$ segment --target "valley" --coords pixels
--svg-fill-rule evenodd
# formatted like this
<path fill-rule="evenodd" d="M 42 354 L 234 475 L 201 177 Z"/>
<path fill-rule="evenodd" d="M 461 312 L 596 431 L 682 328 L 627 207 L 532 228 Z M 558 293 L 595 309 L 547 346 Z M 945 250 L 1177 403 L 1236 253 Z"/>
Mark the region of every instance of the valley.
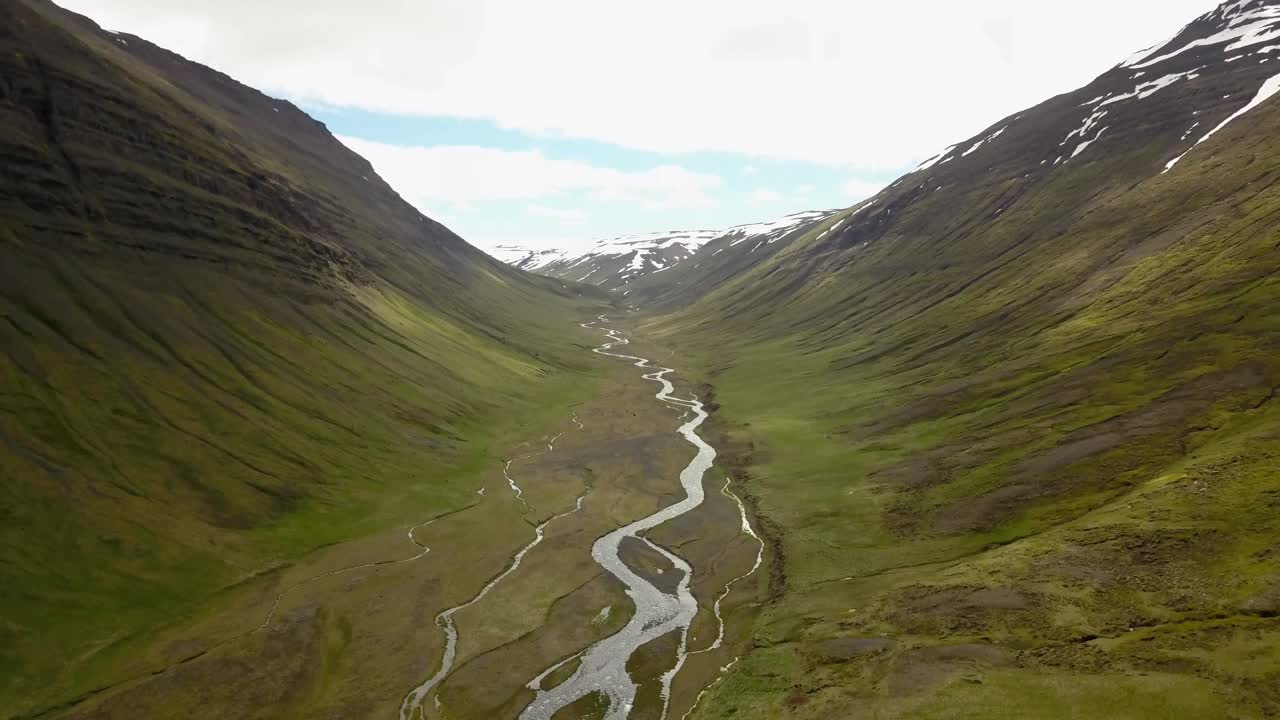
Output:
<path fill-rule="evenodd" d="M 507 713 L 541 717 L 530 686 L 566 660 L 575 665 L 585 643 L 600 642 L 603 656 L 636 679 L 641 694 L 632 717 L 658 716 L 658 697 L 668 687 L 670 711 L 685 713 L 699 686 L 689 678 L 715 674 L 730 650 L 718 640 L 737 633 L 719 622 L 760 588 L 751 581 L 761 548 L 744 523 L 745 511 L 704 457 L 681 489 L 675 478 L 695 454 L 673 429 L 695 417 L 692 406 L 656 400 L 644 371 L 602 355 L 593 393 L 571 404 L 550 403 L 537 436 L 524 436 L 527 425 L 496 431 L 495 455 L 473 474 L 457 479 L 471 498 L 458 509 L 322 548 L 284 567 L 233 587 L 196 613 L 150 634 L 116 681 L 33 716 L 76 718 L 162 716 L 179 706 L 188 717 L 298 717 L 322 713 L 484 718 Z M 665 593 L 673 591 L 664 575 L 681 587 L 683 631 L 649 626 L 625 653 L 609 650 L 608 639 L 627 637 L 636 596 L 649 619 L 666 618 Z M 666 520 L 645 542 L 624 539 L 612 547 L 625 561 L 594 560 L 590 545 L 597 536 L 629 537 L 636 530 L 605 532 L 628 524 L 652 527 Z M 623 594 L 599 563 L 648 591 Z M 673 671 L 676 648 L 689 644 L 683 672 Z M 686 563 L 708 569 L 692 577 L 680 569 Z M 659 394 L 688 394 L 665 383 Z M 677 502 L 685 491 L 697 496 L 707 497 Z"/>
<path fill-rule="evenodd" d="M 1000 119 L 852 204 L 708 230 L 667 230 L 562 246 L 504 243 L 489 256 L 429 216 L 305 110 L 175 53 L 42 0 L 8 0 L 0 11 L 0 445 L 0 719 L 273 718 L 771 720 L 775 718 L 1241 720 L 1280 716 L 1280 404 L 1280 64 L 1280 1 L 1228 1 L 1081 86 Z M 644 177 L 621 196 L 670 228 Z M 458 185 L 503 188 L 508 178 L 476 172 Z M 620 182 L 618 173 L 590 173 L 592 183 Z M 689 181 L 668 167 L 661 182 Z"/>

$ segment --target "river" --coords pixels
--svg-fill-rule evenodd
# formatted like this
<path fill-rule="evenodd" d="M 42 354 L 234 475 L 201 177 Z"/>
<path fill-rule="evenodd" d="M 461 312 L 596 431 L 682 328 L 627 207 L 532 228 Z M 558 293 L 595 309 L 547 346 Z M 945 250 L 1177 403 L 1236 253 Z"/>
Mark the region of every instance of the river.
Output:
<path fill-rule="evenodd" d="M 689 411 L 693 416 L 676 431 L 698 450 L 696 455 L 680 473 L 679 480 L 686 494 L 685 499 L 598 538 L 592 546 L 592 558 L 625 585 L 627 594 L 635 605 L 635 611 L 626 626 L 617 633 L 594 644 L 581 654 L 579 664 L 572 676 L 555 687 L 544 691 L 536 687 L 537 695 L 520 716 L 524 720 L 549 720 L 557 711 L 592 693 L 599 693 L 609 702 L 604 720 L 621 720 L 628 716 L 635 702 L 638 687 L 626 670 L 627 662 L 640 647 L 669 633 L 678 632 L 680 636 L 675 666 L 662 677 L 663 718 L 670 700 L 670 684 L 687 656 L 688 629 L 697 612 L 697 603 L 690 590 L 692 571 L 687 562 L 674 553 L 642 537 L 644 532 L 695 509 L 704 502 L 703 475 L 712 465 L 717 452 L 695 432 L 708 416 L 700 400 L 673 397 L 674 387 L 666 377 L 674 369 L 653 366 L 647 359 L 613 352 L 613 348 L 629 342 L 615 330 L 604 329 L 610 340 L 593 351 L 599 354 L 632 361 L 635 366 L 654 370 L 643 377 L 659 384 L 657 400 Z M 619 556 L 620 544 L 627 538 L 638 538 L 666 557 L 683 576 L 674 594 L 666 594 L 629 568 Z M 583 327 L 596 327 L 593 322 Z"/>

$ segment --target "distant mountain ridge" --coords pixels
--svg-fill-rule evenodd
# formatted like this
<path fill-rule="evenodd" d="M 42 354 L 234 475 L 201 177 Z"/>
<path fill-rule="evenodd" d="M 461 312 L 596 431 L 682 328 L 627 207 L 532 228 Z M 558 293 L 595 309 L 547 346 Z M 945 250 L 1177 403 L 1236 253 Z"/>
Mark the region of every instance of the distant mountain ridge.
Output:
<path fill-rule="evenodd" d="M 595 285 L 605 290 L 626 293 L 653 280 L 653 275 L 698 262 L 743 244 L 745 252 L 753 252 L 793 235 L 799 229 L 810 227 L 837 212 L 831 210 L 794 213 L 775 220 L 734 226 L 723 230 L 663 231 L 597 240 L 585 250 L 547 249 L 531 249 L 515 245 L 498 246 L 490 252 L 493 256 L 518 268 L 564 280 Z M 761 253 L 758 258 L 763 259 L 767 253 Z"/>

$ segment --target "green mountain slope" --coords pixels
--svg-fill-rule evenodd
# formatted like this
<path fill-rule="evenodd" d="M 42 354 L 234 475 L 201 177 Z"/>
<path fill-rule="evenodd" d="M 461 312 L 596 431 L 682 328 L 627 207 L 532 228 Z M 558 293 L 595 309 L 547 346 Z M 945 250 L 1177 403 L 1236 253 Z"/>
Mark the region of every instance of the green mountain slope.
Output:
<path fill-rule="evenodd" d="M 156 629 L 190 616 L 218 592 L 285 565 L 317 547 L 461 507 L 475 496 L 467 476 L 488 465 L 487 444 L 503 427 L 565 406 L 583 391 L 579 289 L 510 269 L 473 248 L 402 201 L 363 161 L 302 112 L 133 36 L 113 34 L 41 0 L 15 0 L 0 8 L 0 458 L 0 717 L 35 712 L 123 679 L 120 665 L 137 660 Z"/>
<path fill-rule="evenodd" d="M 1179 37 L 1082 88 L 1002 121 L 894 184 L 828 233 L 813 234 L 646 328 L 679 347 L 714 389 L 723 447 L 773 544 L 771 592 L 741 660 L 701 705 L 695 717 L 909 717 L 913 718 L 1268 717 L 1280 713 L 1280 521 L 1280 481 L 1273 470 L 1280 453 L 1280 279 L 1280 101 L 1264 97 L 1278 70 L 1263 43 L 1233 45 L 1247 29 L 1261 37 L 1279 21 L 1276 3 L 1232 2 L 1190 24 Z"/>

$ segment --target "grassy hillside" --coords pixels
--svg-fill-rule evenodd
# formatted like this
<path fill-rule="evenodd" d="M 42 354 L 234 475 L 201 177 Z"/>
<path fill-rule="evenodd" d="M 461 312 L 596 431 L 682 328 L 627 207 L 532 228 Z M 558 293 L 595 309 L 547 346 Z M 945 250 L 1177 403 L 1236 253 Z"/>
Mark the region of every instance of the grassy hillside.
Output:
<path fill-rule="evenodd" d="M 46 2 L 21 0 L 0 8 L 0 429 L 0 716 L 35 712 L 122 679 L 121 665 L 138 660 L 158 629 L 196 617 L 204 603 L 228 588 L 279 570 L 317 548 L 448 512 L 473 501 L 476 471 L 490 467 L 489 442 L 517 422 L 535 422 L 585 393 L 576 310 L 593 302 L 560 281 L 526 275 L 491 260 L 406 204 L 358 157 L 302 112 L 132 36 L 111 34 Z"/>
<path fill-rule="evenodd" d="M 1163 164 L 1191 143 L 1178 140 L 1201 112 L 1210 128 L 1249 99 L 1270 69 L 1212 64 L 1201 78 L 1136 105 L 1114 107 L 1107 142 L 1060 165 L 1052 162 L 1083 101 L 1128 81 L 1119 68 L 1088 87 L 992 126 L 1009 129 L 980 153 L 906 176 L 835 232 L 807 237 L 646 330 L 675 345 L 714 389 L 721 445 L 740 489 L 751 496 L 773 545 L 774 583 L 742 659 L 702 703 L 694 717 L 1073 718 L 1271 717 L 1280 712 L 1280 521 L 1280 480 L 1273 471 L 1280 452 L 1280 278 L 1279 106 L 1274 100 L 1233 122 L 1163 175 Z"/>

